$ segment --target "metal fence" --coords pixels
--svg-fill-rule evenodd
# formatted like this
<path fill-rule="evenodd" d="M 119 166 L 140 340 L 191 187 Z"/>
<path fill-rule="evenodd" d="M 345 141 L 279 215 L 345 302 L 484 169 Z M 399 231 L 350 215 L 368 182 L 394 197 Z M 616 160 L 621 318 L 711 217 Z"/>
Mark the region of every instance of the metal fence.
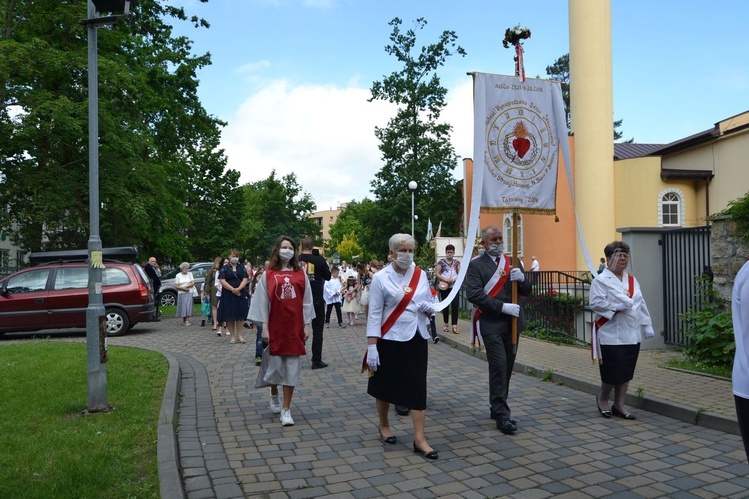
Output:
<path fill-rule="evenodd" d="M 580 271 L 542 271 L 525 273 L 533 285 L 530 297 L 520 297 L 526 319 L 526 328 L 542 332 L 551 339 L 556 338 L 566 342 L 582 344 L 588 343 L 593 314 L 588 305 L 589 287 L 592 280 L 590 272 Z M 458 296 L 460 310 L 466 311 L 470 310 L 470 304 L 466 297 L 464 286 Z"/>
<path fill-rule="evenodd" d="M 710 234 L 710 226 L 699 227 L 664 231 L 661 238 L 663 268 L 664 340 L 667 345 L 687 346 L 688 342 L 684 333 L 684 324 L 679 315 L 688 311 L 690 306 L 699 306 L 696 295 L 696 278 L 705 275 L 711 275 Z"/>

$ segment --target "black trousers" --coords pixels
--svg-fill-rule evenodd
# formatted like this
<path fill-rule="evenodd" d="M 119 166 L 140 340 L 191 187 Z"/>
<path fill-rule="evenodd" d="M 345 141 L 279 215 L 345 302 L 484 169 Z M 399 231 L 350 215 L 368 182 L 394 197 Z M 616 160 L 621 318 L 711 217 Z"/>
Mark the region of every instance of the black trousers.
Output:
<path fill-rule="evenodd" d="M 328 304 L 325 317 L 325 323 L 329 325 L 332 310 L 335 308 L 339 326 L 341 323 L 342 325 L 342 321 L 341 302 L 333 302 L 335 303 Z"/>
<path fill-rule="evenodd" d="M 489 387 L 491 414 L 499 419 L 511 418 L 511 411 L 507 403 L 510 379 L 513 371 L 516 355 L 513 354 L 512 335 L 511 331 L 497 333 L 488 331 L 484 332 L 482 327 L 482 336 L 486 350 L 489 373 Z"/>
<path fill-rule="evenodd" d="M 749 399 L 747 399 L 734 395 L 735 405 L 739 427 L 747 456 L 747 460 L 749 461 Z"/>
<path fill-rule="evenodd" d="M 325 304 L 324 300 L 321 296 L 320 298 L 313 298 L 314 309 L 316 316 L 312 321 L 312 358 L 311 360 L 313 364 L 321 362 L 322 349 L 323 343 L 323 333 L 325 321 Z"/>
<path fill-rule="evenodd" d="M 452 319 L 451 324 L 456 326 L 458 322 L 458 310 L 459 302 L 457 294 L 448 307 L 445 307 L 442 311 L 443 317 L 443 321 L 446 325 L 448 323 L 450 314 L 452 315 Z M 447 298 L 451 290 L 449 287 L 447 290 L 439 290 L 440 296 L 441 301 Z"/>

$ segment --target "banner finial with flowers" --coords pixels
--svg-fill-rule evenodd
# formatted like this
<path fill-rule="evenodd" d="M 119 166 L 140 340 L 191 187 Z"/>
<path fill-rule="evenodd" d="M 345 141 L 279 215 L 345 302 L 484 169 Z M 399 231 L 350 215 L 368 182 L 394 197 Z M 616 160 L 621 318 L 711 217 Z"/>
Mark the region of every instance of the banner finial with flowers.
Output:
<path fill-rule="evenodd" d="M 516 54 L 514 58 L 515 62 L 515 74 L 520 77 L 521 81 L 525 82 L 525 74 L 523 58 L 523 50 L 521 40 L 527 39 L 531 37 L 531 30 L 518 24 L 515 27 L 506 29 L 504 38 L 502 42 L 503 46 L 508 49 L 510 45 L 515 47 Z"/>

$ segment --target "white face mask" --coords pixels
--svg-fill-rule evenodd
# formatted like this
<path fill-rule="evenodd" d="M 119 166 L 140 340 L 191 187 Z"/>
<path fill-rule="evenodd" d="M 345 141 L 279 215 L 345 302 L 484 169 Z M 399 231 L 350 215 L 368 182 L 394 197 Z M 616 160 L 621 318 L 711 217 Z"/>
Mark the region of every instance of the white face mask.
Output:
<path fill-rule="evenodd" d="M 229 259 L 232 264 L 237 264 L 239 260 L 239 258 L 237 257 L 233 257 Z"/>
<path fill-rule="evenodd" d="M 405 252 L 398 252 L 395 262 L 401 269 L 405 269 L 409 267 L 413 262 L 413 253 Z"/>
<path fill-rule="evenodd" d="M 489 245 L 487 250 L 486 251 L 490 256 L 495 257 L 500 256 L 501 253 L 502 255 L 503 249 L 503 244 L 499 243 L 501 244 L 491 244 Z"/>
<path fill-rule="evenodd" d="M 280 259 L 284 262 L 288 262 L 294 255 L 294 249 L 283 248 L 279 250 L 279 255 Z"/>
<path fill-rule="evenodd" d="M 485 249 L 483 248 L 478 248 L 478 255 L 480 256 L 484 254 L 485 253 Z"/>

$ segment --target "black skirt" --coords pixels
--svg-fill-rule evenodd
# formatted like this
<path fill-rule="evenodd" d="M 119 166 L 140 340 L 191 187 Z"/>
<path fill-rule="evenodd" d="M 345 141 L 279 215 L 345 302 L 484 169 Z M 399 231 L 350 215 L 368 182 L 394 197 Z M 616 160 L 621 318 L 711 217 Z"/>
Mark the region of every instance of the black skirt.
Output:
<path fill-rule="evenodd" d="M 417 410 L 426 410 L 427 382 L 428 346 L 427 341 L 417 331 L 413 338 L 406 342 L 379 339 L 377 346 L 380 362 L 376 372 L 369 379 L 367 393 L 376 399 Z"/>
<path fill-rule="evenodd" d="M 601 351 L 603 363 L 599 365 L 600 374 L 602 383 L 612 385 L 619 385 L 630 381 L 633 377 L 640 349 L 640 343 L 630 345 L 601 345 Z"/>

